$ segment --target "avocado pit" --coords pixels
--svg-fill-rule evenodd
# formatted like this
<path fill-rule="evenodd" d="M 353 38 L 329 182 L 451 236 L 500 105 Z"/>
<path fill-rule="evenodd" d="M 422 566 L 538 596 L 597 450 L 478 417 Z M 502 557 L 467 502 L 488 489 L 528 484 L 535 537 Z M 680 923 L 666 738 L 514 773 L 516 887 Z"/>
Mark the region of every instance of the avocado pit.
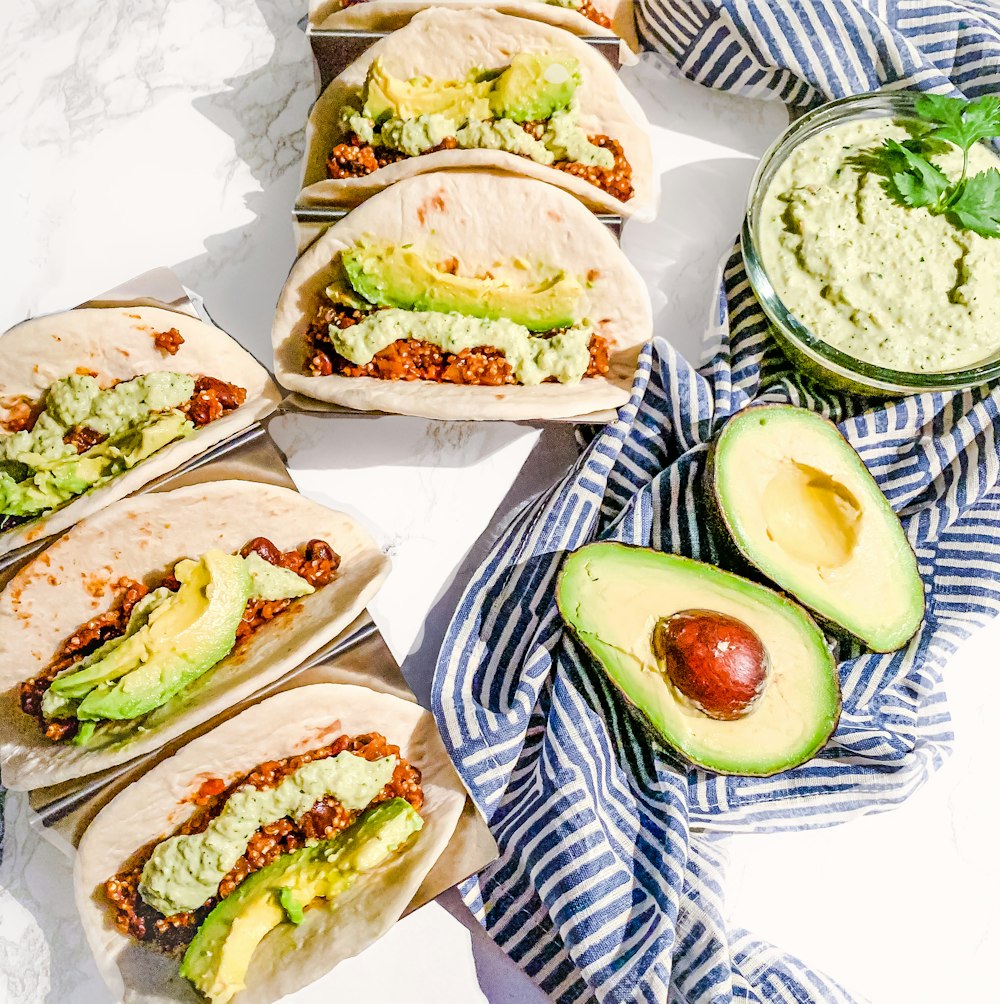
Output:
<path fill-rule="evenodd" d="M 747 625 L 735 617 L 712 610 L 690 609 L 657 620 L 652 635 L 652 648 L 662 672 L 688 700 L 707 716 L 716 720 L 731 721 L 743 718 L 751 711 L 763 692 L 769 670 L 769 655 L 759 636 Z"/>

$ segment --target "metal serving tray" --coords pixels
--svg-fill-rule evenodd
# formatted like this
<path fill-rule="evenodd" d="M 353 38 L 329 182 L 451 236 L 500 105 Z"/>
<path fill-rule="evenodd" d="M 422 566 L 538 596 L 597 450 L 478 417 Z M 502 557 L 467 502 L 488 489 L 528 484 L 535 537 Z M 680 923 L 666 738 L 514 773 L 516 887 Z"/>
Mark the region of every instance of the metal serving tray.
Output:
<path fill-rule="evenodd" d="M 31 826 L 69 854 L 97 812 L 128 784 L 199 735 L 273 694 L 312 682 L 350 682 L 411 700 L 416 700 L 367 611 L 345 631 L 276 682 L 152 752 L 93 775 L 30 792 Z M 296 490 L 279 450 L 267 431 L 265 419 L 133 494 L 159 492 L 194 484 L 231 479 L 273 484 Z M 469 798 L 452 840 L 409 907 L 410 911 L 478 871 L 497 856 L 496 844 Z M 151 271 L 82 306 L 147 304 L 162 306 L 211 320 L 198 297 L 184 288 L 172 271 L 164 268 Z M 0 587 L 51 541 L 51 537 L 5 557 L 0 567 Z"/>
<path fill-rule="evenodd" d="M 391 33 L 386 31 L 367 31 L 355 29 L 324 29 L 308 27 L 306 33 L 310 42 L 318 71 L 320 93 L 336 77 L 376 42 Z M 621 65 L 620 53 L 621 41 L 616 35 L 602 36 L 576 36 L 582 41 L 592 46 L 606 58 L 617 71 Z"/>

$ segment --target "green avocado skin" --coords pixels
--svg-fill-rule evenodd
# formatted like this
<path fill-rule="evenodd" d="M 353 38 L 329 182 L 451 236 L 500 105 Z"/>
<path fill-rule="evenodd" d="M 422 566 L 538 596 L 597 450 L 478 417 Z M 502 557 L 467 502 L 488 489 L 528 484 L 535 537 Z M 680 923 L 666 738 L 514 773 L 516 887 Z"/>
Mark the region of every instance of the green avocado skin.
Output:
<path fill-rule="evenodd" d="M 905 644 L 919 631 L 921 620 L 917 623 L 909 637 L 893 648 L 877 647 L 854 631 L 849 623 L 834 620 L 783 586 L 754 557 L 749 548 L 741 546 L 727 516 L 718 477 L 720 432 L 709 446 L 703 483 L 702 500 L 707 525 L 720 559 L 720 567 L 765 585 L 791 597 L 806 608 L 824 631 L 841 641 L 861 646 L 876 652 L 893 651 Z M 785 412 L 802 410 L 793 406 L 780 404 L 753 405 L 748 410 L 756 414 L 762 412 Z M 845 449 L 855 452 L 833 422 L 815 413 L 810 413 L 810 420 L 824 422 L 843 444 Z M 739 412 L 736 417 L 743 416 L 746 412 Z M 912 548 L 907 541 L 907 546 L 912 554 Z"/>
<path fill-rule="evenodd" d="M 380 866 L 424 825 L 420 816 L 408 802 L 397 797 L 367 810 L 353 825 L 335 837 L 287 854 L 250 876 L 207 915 L 184 955 L 179 973 L 216 1004 L 229 1000 L 242 987 L 250 955 L 268 931 L 285 920 L 298 924 L 305 918 L 300 910 L 316 899 L 330 900 L 349 889 L 359 876 Z M 245 939 L 242 944 L 232 944 L 232 939 Z M 241 960 L 232 969 L 234 956 Z"/>

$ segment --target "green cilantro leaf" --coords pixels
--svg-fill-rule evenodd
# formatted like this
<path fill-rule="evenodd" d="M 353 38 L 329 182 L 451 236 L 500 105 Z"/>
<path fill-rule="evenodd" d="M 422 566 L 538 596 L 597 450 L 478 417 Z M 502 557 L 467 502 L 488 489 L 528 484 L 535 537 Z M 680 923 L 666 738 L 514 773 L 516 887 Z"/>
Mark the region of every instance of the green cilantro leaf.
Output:
<path fill-rule="evenodd" d="M 953 224 L 986 237 L 1000 237 L 1000 172 L 995 167 L 968 178 L 969 152 L 979 141 L 1000 136 L 1000 96 L 988 95 L 971 102 L 939 95 L 927 94 L 916 98 L 915 110 L 922 119 L 934 125 L 930 130 L 901 143 L 887 138 L 882 146 L 856 159 L 859 166 L 884 175 L 883 188 L 889 196 L 902 205 L 912 208 L 924 208 L 936 215 L 946 215 Z M 942 142 L 962 149 L 963 157 L 961 175 L 953 182 L 928 158 L 941 149 Z"/>
<path fill-rule="evenodd" d="M 937 95 L 922 95 L 915 103 L 916 111 L 923 119 L 940 124 L 928 134 L 928 138 L 946 140 L 967 151 L 978 141 L 1000 134 L 1000 96 L 988 95 L 971 102 Z"/>
<path fill-rule="evenodd" d="M 894 140 L 889 139 L 884 142 L 890 161 L 890 172 L 889 182 L 903 202 L 912 207 L 938 206 L 951 184 L 948 178 L 932 163 L 910 148 Z"/>
<path fill-rule="evenodd" d="M 278 890 L 279 894 L 279 902 L 286 915 L 287 919 L 294 925 L 298 925 L 302 923 L 304 919 L 304 911 L 302 906 L 291 889 L 283 887 Z"/>
<path fill-rule="evenodd" d="M 948 207 L 948 213 L 957 218 L 961 225 L 985 237 L 1000 237 L 1000 170 L 992 168 L 984 172 L 979 173 L 966 180 L 957 197 Z"/>

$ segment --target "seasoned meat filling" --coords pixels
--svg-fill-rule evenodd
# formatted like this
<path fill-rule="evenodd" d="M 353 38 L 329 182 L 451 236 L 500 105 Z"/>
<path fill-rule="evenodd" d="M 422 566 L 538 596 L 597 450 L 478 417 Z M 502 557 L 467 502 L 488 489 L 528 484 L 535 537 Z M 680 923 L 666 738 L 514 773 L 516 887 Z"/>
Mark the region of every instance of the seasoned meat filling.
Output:
<path fill-rule="evenodd" d="M 591 21 L 600 26 L 609 29 L 612 27 L 612 22 L 609 17 L 595 8 L 590 0 L 584 0 L 582 6 L 578 8 L 578 12 Z"/>
<path fill-rule="evenodd" d="M 165 917 L 144 903 L 137 891 L 142 870 L 159 841 L 146 845 L 121 871 L 105 883 L 105 894 L 115 910 L 114 923 L 119 931 L 167 952 L 178 951 L 192 939 L 198 926 L 220 899 L 224 899 L 249 875 L 267 866 L 281 855 L 296 850 L 309 842 L 330 839 L 353 823 L 359 813 L 347 810 L 339 801 L 329 796 L 319 799 L 305 815 L 296 820 L 287 817 L 261 827 L 251 838 L 244 854 L 221 882 L 216 895 L 197 911 Z M 284 759 L 265 762 L 227 786 L 220 778 L 204 783 L 195 798 L 198 809 L 173 835 L 202 833 L 236 790 L 248 784 L 258 789 L 271 789 L 306 763 L 338 755 L 345 750 L 371 761 L 394 755 L 398 761 L 391 780 L 373 799 L 372 805 L 394 798 L 404 798 L 418 811 L 423 803 L 420 771 L 402 757 L 399 750 L 377 732 L 355 737 L 342 736 L 327 746 Z"/>
<path fill-rule="evenodd" d="M 184 343 L 184 339 L 177 328 L 170 328 L 169 330 L 160 332 L 154 332 L 154 344 L 157 349 L 169 355 L 176 355 L 180 347 Z"/>
<path fill-rule="evenodd" d="M 345 306 L 322 305 L 306 333 L 308 351 L 306 371 L 314 376 L 327 376 L 334 373 L 349 377 L 366 376 L 387 380 L 422 380 L 469 385 L 498 386 L 517 383 L 512 368 L 501 351 L 489 345 L 454 353 L 446 352 L 434 345 L 417 339 L 399 339 L 376 354 L 367 365 L 356 365 L 338 354 L 329 340 L 328 329 L 331 324 L 344 330 L 359 322 L 366 315 L 362 311 Z M 594 334 L 589 342 L 590 362 L 585 376 L 605 375 L 609 370 L 609 347 L 605 337 Z"/>
<path fill-rule="evenodd" d="M 133 606 L 151 590 L 141 583 L 125 577 L 113 585 L 115 594 L 111 607 L 79 627 L 60 647 L 54 659 L 36 676 L 19 684 L 19 697 L 22 710 L 36 719 L 46 737 L 55 741 L 72 738 L 79 725 L 77 719 L 46 720 L 42 712 L 42 698 L 54 678 L 108 641 L 125 633 Z M 310 539 L 301 552 L 295 548 L 284 552 L 266 537 L 256 537 L 247 543 L 240 552 L 244 558 L 254 551 L 270 564 L 292 570 L 315 588 L 321 588 L 334 580 L 341 558 L 324 540 Z M 286 599 L 271 601 L 251 599 L 248 603 L 237 631 L 237 644 L 249 638 L 258 628 L 288 608 L 293 601 Z M 180 588 L 180 583 L 171 572 L 157 584 L 174 591 Z"/>
<path fill-rule="evenodd" d="M 0 426 L 5 432 L 14 433 L 26 430 L 30 431 L 33 427 L 40 409 L 40 402 L 34 403 L 26 397 L 19 397 L 10 401 L 5 418 Z"/>
<path fill-rule="evenodd" d="M 633 197 L 632 170 L 620 144 L 605 134 L 588 136 L 590 143 L 610 150 L 614 157 L 614 165 L 609 168 L 569 161 L 558 161 L 550 166 L 584 179 L 622 202 L 626 202 Z M 327 174 L 332 180 L 366 176 L 387 165 L 408 158 L 405 153 L 365 143 L 353 132 L 345 142 L 333 147 L 327 162 Z M 451 137 L 424 153 L 457 148 L 457 141 Z M 539 123 L 529 122 L 522 124 L 526 131 L 537 137 Z"/>
<path fill-rule="evenodd" d="M 196 427 L 202 427 L 235 410 L 245 402 L 247 394 L 245 388 L 207 376 L 197 378 L 193 397 L 180 408 L 189 418 Z"/>
<path fill-rule="evenodd" d="M 79 455 L 105 440 L 107 436 L 87 426 L 83 425 L 74 427 L 68 431 L 64 437 L 64 442 L 74 447 Z"/>

